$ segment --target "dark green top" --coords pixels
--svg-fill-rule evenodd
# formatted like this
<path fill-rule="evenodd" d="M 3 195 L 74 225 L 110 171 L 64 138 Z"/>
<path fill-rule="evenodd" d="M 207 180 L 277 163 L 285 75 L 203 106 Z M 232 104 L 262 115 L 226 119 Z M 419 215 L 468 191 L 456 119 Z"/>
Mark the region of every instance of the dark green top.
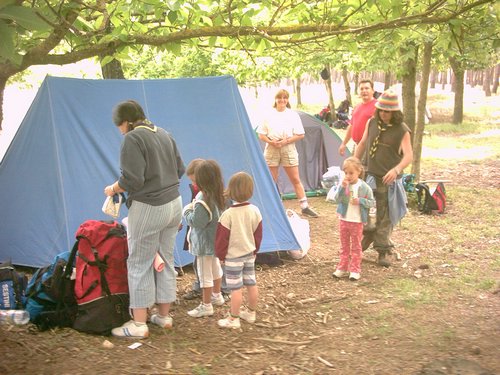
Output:
<path fill-rule="evenodd" d="M 407 125 L 403 123 L 389 127 L 381 133 L 378 144 L 377 149 L 373 158 L 369 157 L 369 151 L 375 138 L 379 132 L 376 119 L 372 118 L 368 125 L 368 134 L 366 147 L 367 151 L 367 172 L 375 177 L 382 178 L 388 171 L 396 166 L 401 160 L 403 155 L 400 151 L 401 142 L 406 132 L 411 132 Z"/>

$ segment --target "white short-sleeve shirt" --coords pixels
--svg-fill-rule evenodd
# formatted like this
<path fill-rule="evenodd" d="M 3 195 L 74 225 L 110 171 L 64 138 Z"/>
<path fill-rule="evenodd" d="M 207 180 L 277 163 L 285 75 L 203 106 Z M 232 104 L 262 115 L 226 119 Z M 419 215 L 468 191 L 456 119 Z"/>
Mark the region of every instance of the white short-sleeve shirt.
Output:
<path fill-rule="evenodd" d="M 274 109 L 270 111 L 265 121 L 257 129 L 257 133 L 266 135 L 273 140 L 279 140 L 292 137 L 294 135 L 300 135 L 305 133 L 300 117 L 298 113 L 288 108 L 287 107 L 284 111 L 280 112 Z"/>

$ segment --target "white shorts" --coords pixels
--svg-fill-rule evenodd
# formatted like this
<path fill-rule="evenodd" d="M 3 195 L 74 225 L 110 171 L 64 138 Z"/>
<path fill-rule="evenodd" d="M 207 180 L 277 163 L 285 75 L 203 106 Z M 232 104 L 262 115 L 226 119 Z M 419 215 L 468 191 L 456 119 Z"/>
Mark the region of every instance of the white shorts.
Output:
<path fill-rule="evenodd" d="M 223 274 L 219 259 L 217 257 L 208 255 L 209 256 L 198 256 L 197 259 L 196 264 L 198 276 L 200 283 L 201 288 L 214 287 L 214 280 L 221 278 Z"/>

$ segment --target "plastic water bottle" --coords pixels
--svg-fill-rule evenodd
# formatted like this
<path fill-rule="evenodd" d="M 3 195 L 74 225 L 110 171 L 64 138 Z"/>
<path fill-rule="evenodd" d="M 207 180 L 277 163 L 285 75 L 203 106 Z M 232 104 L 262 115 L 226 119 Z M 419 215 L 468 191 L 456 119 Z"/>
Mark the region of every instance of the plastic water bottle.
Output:
<path fill-rule="evenodd" d="M 27 310 L 0 310 L 0 323 L 5 324 L 5 323 L 10 324 L 20 325 L 24 325 L 28 323 L 30 319 L 30 316 Z"/>

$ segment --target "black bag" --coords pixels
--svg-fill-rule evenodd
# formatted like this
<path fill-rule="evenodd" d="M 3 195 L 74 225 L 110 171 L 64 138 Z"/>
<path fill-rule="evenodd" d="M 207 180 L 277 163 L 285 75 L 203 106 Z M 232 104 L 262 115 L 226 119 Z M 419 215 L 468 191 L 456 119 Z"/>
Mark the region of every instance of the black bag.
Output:
<path fill-rule="evenodd" d="M 0 302 L 0 309 L 5 310 L 10 310 L 23 309 L 26 302 L 26 295 L 25 295 L 28 282 L 28 277 L 23 273 L 17 272 L 10 261 L 0 264 L 0 289 L 1 293 Z"/>
<path fill-rule="evenodd" d="M 272 252 L 260 253 L 260 252 L 256 254 L 255 264 L 257 265 L 261 265 L 265 264 L 271 267 L 280 266 L 284 264 L 279 255 L 278 252 Z"/>
<path fill-rule="evenodd" d="M 129 312 L 129 294 L 112 294 L 104 296 L 92 301 L 78 305 L 78 316 L 74 323 L 73 328 L 79 331 L 94 334 L 109 335 L 112 328 L 119 327 L 124 323 L 131 319 Z"/>
<path fill-rule="evenodd" d="M 433 193 L 431 194 L 429 187 L 426 183 L 420 183 L 415 186 L 415 190 L 417 194 L 417 203 L 419 211 L 425 214 L 429 214 L 436 213 L 442 214 L 445 212 L 446 204 L 446 191 L 443 183 L 439 182 L 436 187 Z"/>

